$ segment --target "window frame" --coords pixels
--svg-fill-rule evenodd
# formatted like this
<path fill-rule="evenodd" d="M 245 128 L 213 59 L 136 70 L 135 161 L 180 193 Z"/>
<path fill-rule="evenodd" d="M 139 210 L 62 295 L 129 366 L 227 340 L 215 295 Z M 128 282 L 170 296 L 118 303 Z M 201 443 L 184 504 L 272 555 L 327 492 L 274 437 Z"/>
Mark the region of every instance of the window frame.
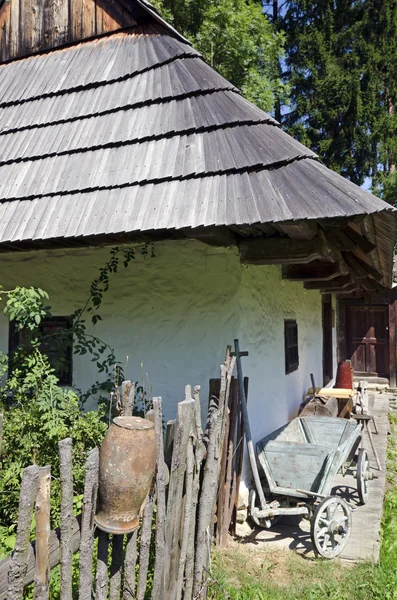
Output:
<path fill-rule="evenodd" d="M 38 327 L 40 331 L 47 326 L 52 326 L 56 324 L 63 325 L 63 329 L 72 329 L 73 321 L 70 316 L 52 316 L 43 319 Z M 73 344 L 72 342 L 66 350 L 66 359 L 68 367 L 66 376 L 59 378 L 59 385 L 62 386 L 68 387 L 72 386 L 73 376 Z M 10 321 L 9 326 L 9 332 L 8 351 L 10 356 L 18 347 L 23 346 L 20 340 L 19 335 L 25 330 L 18 331 L 15 326 L 15 322 Z M 56 374 L 58 378 L 60 374 Z"/>
<path fill-rule="evenodd" d="M 284 342 L 285 364 L 285 374 L 287 375 L 299 370 L 299 344 L 298 325 L 296 319 L 284 319 Z M 293 336 L 293 341 L 291 338 Z"/>

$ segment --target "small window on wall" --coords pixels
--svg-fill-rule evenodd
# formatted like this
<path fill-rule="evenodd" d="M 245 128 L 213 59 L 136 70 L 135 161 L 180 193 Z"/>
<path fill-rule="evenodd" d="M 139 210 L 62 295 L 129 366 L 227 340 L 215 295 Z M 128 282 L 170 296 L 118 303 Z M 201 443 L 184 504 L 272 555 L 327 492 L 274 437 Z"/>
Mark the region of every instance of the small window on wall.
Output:
<path fill-rule="evenodd" d="M 39 333 L 40 345 L 42 352 L 46 354 L 52 367 L 54 368 L 56 376 L 59 380 L 60 385 L 72 385 L 72 349 L 73 345 L 71 333 L 67 334 L 72 325 L 72 321 L 70 317 L 50 317 L 41 321 L 39 328 Z M 12 364 L 12 354 L 19 348 L 25 347 L 29 342 L 32 335 L 32 331 L 25 329 L 17 331 L 14 322 L 10 322 L 9 349 Z"/>
<path fill-rule="evenodd" d="M 298 338 L 298 329 L 296 320 L 284 320 L 284 331 L 285 353 L 285 368 L 286 374 L 292 373 L 298 369 L 299 365 Z"/>

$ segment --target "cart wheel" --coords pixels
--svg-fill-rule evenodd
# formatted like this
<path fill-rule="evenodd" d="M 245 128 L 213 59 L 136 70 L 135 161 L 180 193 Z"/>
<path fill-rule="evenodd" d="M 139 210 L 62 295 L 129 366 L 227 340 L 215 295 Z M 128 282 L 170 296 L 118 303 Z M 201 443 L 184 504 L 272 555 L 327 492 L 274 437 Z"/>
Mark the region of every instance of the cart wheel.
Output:
<path fill-rule="evenodd" d="M 344 500 L 331 496 L 324 499 L 316 508 L 311 523 L 311 537 L 314 548 L 316 554 L 328 559 L 332 559 L 339 555 L 346 545 L 350 534 L 352 521 L 350 508 Z"/>
<path fill-rule="evenodd" d="M 357 463 L 357 489 L 359 497 L 361 504 L 366 504 L 369 494 L 369 480 L 371 476 L 368 457 L 366 450 L 360 448 Z"/>

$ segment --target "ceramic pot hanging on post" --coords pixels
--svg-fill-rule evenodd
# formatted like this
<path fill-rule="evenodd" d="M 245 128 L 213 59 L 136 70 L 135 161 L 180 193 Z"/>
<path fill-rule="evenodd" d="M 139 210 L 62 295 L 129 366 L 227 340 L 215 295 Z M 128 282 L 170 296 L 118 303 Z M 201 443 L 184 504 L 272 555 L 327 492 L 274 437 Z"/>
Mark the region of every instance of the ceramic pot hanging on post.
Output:
<path fill-rule="evenodd" d="M 102 444 L 100 452 L 98 501 L 98 511 L 95 517 L 95 523 L 102 530 L 108 533 L 119 534 L 132 533 L 139 525 L 139 518 L 152 483 L 156 462 L 156 445 L 154 425 L 151 421 L 137 417 L 121 416 L 115 418 L 108 431 Z"/>

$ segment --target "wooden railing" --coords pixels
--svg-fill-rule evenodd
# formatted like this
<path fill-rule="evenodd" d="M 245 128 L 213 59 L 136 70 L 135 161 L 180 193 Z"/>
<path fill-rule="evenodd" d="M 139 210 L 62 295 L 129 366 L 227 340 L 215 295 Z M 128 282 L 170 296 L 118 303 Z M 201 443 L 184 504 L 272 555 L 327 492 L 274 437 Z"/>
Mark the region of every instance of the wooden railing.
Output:
<path fill-rule="evenodd" d="M 0 599 L 21 600 L 26 586 L 34 582 L 36 600 L 46 600 L 49 596 L 50 570 L 61 565 L 60 595 L 62 600 L 72 600 L 72 555 L 79 550 L 79 600 L 91 600 L 93 594 L 97 600 L 133 600 L 144 600 L 150 582 L 152 600 L 190 600 L 205 599 L 210 576 L 209 557 L 216 510 L 226 501 L 227 509 L 219 514 L 223 538 L 228 528 L 233 508 L 242 456 L 235 456 L 237 419 L 235 413 L 237 409 L 236 390 L 230 394 L 235 359 L 228 352 L 225 363 L 221 368 L 219 396 L 211 398 L 204 433 L 201 424 L 199 388 L 185 387 L 185 400 L 179 403 L 176 420 L 168 423 L 164 455 L 161 398 L 153 398 L 153 413 L 157 445 L 157 468 L 155 484 L 147 499 L 139 530 L 127 535 L 110 535 L 95 529 L 94 520 L 98 484 L 99 452 L 95 447 L 87 456 L 83 508 L 82 514 L 77 519 L 73 514 L 72 439 L 66 439 L 59 443 L 61 493 L 60 528 L 50 533 L 50 467 L 31 466 L 25 469 L 22 481 L 15 549 L 12 555 L 0 562 Z M 36 512 L 36 541 L 30 544 L 29 539 L 34 509 Z M 241 438 L 238 444 L 241 452 Z M 148 579 L 149 567 L 152 571 Z"/>

